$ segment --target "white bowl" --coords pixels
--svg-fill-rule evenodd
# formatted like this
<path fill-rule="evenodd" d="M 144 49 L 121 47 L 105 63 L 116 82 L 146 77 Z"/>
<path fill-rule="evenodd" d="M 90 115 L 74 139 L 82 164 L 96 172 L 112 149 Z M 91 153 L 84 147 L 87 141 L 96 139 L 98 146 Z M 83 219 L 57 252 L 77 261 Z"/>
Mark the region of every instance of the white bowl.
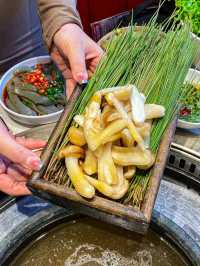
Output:
<path fill-rule="evenodd" d="M 192 37 L 198 48 L 198 49 L 194 62 L 195 67 L 199 70 L 200 70 L 200 38 L 196 35 L 192 33 Z"/>
<path fill-rule="evenodd" d="M 196 84 L 200 84 L 200 71 L 193 69 L 189 69 L 189 71 L 186 77 L 185 81 L 188 82 L 195 82 Z M 189 122 L 179 119 L 178 118 L 178 122 L 177 127 L 185 129 L 191 129 L 200 128 L 200 117 L 199 119 L 199 123 L 195 123 Z"/>
<path fill-rule="evenodd" d="M 31 67 L 36 65 L 37 64 L 45 64 L 50 62 L 51 61 L 50 56 L 38 56 L 40 57 L 31 58 L 21 62 L 17 64 L 10 69 L 4 74 L 0 80 L 0 104 L 2 107 L 11 118 L 20 123 L 23 124 L 31 126 L 41 125 L 56 122 L 59 118 L 63 110 L 61 110 L 57 112 L 46 115 L 38 116 L 29 116 L 21 114 L 18 113 L 11 110 L 4 104 L 3 97 L 3 92 L 5 87 L 7 83 L 13 76 L 15 72 L 26 67 Z"/>

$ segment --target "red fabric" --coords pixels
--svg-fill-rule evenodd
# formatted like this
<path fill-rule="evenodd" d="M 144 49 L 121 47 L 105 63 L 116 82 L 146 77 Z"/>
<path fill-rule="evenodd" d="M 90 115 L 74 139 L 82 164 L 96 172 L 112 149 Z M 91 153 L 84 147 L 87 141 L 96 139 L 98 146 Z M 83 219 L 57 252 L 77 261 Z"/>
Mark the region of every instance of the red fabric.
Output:
<path fill-rule="evenodd" d="M 135 7 L 139 4 L 143 2 L 145 0 L 78 0 L 78 8 L 82 21 L 84 28 L 84 29 L 88 34 L 92 33 L 90 31 L 90 23 L 100 20 L 104 18 L 112 16 L 122 12 L 125 11 L 129 10 Z"/>

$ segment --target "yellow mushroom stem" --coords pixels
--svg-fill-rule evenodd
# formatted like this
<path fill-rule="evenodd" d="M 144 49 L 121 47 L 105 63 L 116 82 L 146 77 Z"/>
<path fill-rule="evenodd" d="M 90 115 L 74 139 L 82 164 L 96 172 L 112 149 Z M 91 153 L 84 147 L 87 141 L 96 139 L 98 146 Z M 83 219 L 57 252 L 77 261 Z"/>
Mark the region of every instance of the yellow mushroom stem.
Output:
<path fill-rule="evenodd" d="M 127 147 L 113 146 L 112 149 L 112 155 L 114 163 L 121 166 L 137 166 L 138 168 L 147 169 L 151 167 L 153 165 L 154 161 L 154 157 L 151 151 L 149 150 L 141 150 L 140 148 L 136 147 Z"/>
<path fill-rule="evenodd" d="M 117 133 L 113 135 L 103 139 L 102 142 L 102 144 L 105 144 L 109 142 L 114 142 L 118 140 L 122 137 L 122 134 L 121 133 Z"/>
<path fill-rule="evenodd" d="M 93 186 L 88 182 L 87 177 L 83 172 L 80 166 L 79 165 L 78 159 L 76 158 L 68 157 L 70 158 L 65 158 L 65 162 L 67 170 L 68 176 L 69 176 L 74 187 L 77 193 L 78 193 L 82 196 L 89 199 L 93 198 L 95 194 L 95 190 Z"/>
<path fill-rule="evenodd" d="M 103 151 L 104 147 L 104 145 L 99 146 L 94 152 L 93 152 L 96 157 L 99 158 L 101 155 Z"/>
<path fill-rule="evenodd" d="M 112 158 L 112 155 L 111 150 L 112 144 L 110 143 L 106 143 L 108 144 L 104 145 L 100 155 L 98 159 L 98 179 L 108 184 L 109 185 L 113 185 L 117 184 L 118 180 L 117 174 L 117 170 Z"/>
<path fill-rule="evenodd" d="M 125 168 L 127 168 L 125 172 L 124 173 L 124 177 L 129 180 L 129 179 L 133 178 L 134 174 L 135 176 L 136 171 L 136 167 L 134 166 L 128 166 Z"/>
<path fill-rule="evenodd" d="M 121 115 L 124 120 L 125 122 L 126 120 L 127 126 L 128 128 L 132 137 L 138 144 L 141 149 L 144 150 L 145 148 L 143 140 L 141 136 L 138 132 L 134 124 L 128 115 L 124 107 L 116 98 L 112 93 L 108 93 L 110 94 L 106 95 L 106 100 L 109 99 L 107 100 L 111 101 L 117 110 Z"/>
<path fill-rule="evenodd" d="M 146 119 L 154 119 L 163 117 L 165 114 L 165 108 L 163 106 L 155 104 L 145 104 L 145 115 Z"/>
<path fill-rule="evenodd" d="M 65 147 L 60 150 L 58 154 L 58 159 L 62 159 L 63 158 L 68 157 L 83 158 L 85 154 L 85 153 L 84 149 L 78 146 L 73 145 L 69 145 Z"/>
<path fill-rule="evenodd" d="M 115 109 L 110 106 L 109 106 L 107 103 L 103 109 L 101 117 L 102 121 L 105 127 L 108 123 L 108 119 L 115 111 Z"/>
<path fill-rule="evenodd" d="M 84 118 L 84 126 L 83 124 L 84 135 L 87 143 L 90 150 L 94 151 L 99 146 L 98 137 L 101 131 L 101 110 L 100 108 L 101 100 L 96 97 L 93 96 L 91 101 L 89 105 L 86 109 L 85 115 Z"/>
<path fill-rule="evenodd" d="M 143 123 L 142 125 L 137 127 L 137 129 L 140 134 L 143 138 L 145 138 L 149 136 L 150 136 L 151 131 L 151 127 L 152 123 L 148 121 L 148 122 Z"/>
<path fill-rule="evenodd" d="M 118 181 L 117 185 L 115 185 L 111 186 L 102 181 L 95 179 L 91 177 L 87 176 L 87 179 L 90 183 L 92 185 L 100 192 L 104 195 L 112 199 L 116 199 L 115 200 L 122 198 L 128 190 L 129 186 L 129 182 L 124 178 L 123 173 L 123 169 L 122 167 L 118 167 L 117 171 L 118 175 Z"/>
<path fill-rule="evenodd" d="M 143 123 L 140 125 L 136 126 L 136 128 L 138 132 L 141 136 L 142 138 L 146 137 L 150 133 L 151 125 L 147 122 L 148 120 L 147 121 Z M 114 112 L 114 113 L 108 116 L 106 123 L 112 122 L 122 118 L 122 117 L 119 112 Z M 132 117 L 131 112 L 128 112 L 128 115 L 131 120 Z"/>
<path fill-rule="evenodd" d="M 113 93 L 117 99 L 124 101 L 126 101 L 130 99 L 131 92 L 132 88 L 133 85 L 129 85 L 127 86 L 123 86 L 107 88 L 101 90 L 96 93 L 98 95 L 104 96 L 109 93 Z M 112 106 L 112 103 L 111 104 Z"/>
<path fill-rule="evenodd" d="M 123 146 L 128 147 L 133 147 L 135 143 L 132 137 L 131 136 L 130 131 L 128 129 L 124 129 L 121 133 L 121 135 Z M 146 122 L 139 127 L 136 127 L 139 133 L 142 137 L 143 139 L 144 137 L 144 142 L 146 138 L 150 136 L 151 130 L 151 123 L 147 122 Z"/>
<path fill-rule="evenodd" d="M 116 98 L 121 101 L 128 101 L 130 99 L 131 91 L 131 87 L 125 87 L 124 89 L 116 91 L 113 93 Z"/>
<path fill-rule="evenodd" d="M 121 119 L 119 120 L 117 120 L 111 123 L 104 129 L 102 131 L 99 135 L 100 136 L 97 136 L 96 140 L 98 143 L 97 149 L 101 144 L 102 144 L 106 142 L 115 135 L 119 133 L 125 128 L 127 127 L 127 124 L 125 120 Z"/>
<path fill-rule="evenodd" d="M 127 126 L 127 122 L 122 119 L 121 120 L 117 120 L 111 123 L 104 129 L 98 133 L 94 132 L 95 131 L 84 133 L 87 134 L 86 140 L 87 139 L 88 146 L 90 150 L 94 151 L 99 148 L 100 145 L 109 141 L 110 139 L 111 141 L 113 137 L 116 138 L 117 136 L 117 139 L 119 135 L 116 136 L 116 133 L 117 134 Z M 84 129 L 84 132 L 86 132 L 86 129 Z"/>
<path fill-rule="evenodd" d="M 91 150 L 88 149 L 86 152 L 85 160 L 82 166 L 85 173 L 89 175 L 92 175 L 96 173 L 97 171 L 97 159 L 96 157 Z"/>
<path fill-rule="evenodd" d="M 73 119 L 80 127 L 83 127 L 84 125 L 84 115 L 75 115 Z"/>
<path fill-rule="evenodd" d="M 111 122 L 115 120 L 123 118 L 122 117 L 122 115 L 117 111 L 115 110 L 117 109 L 112 109 L 112 113 L 111 111 L 110 115 L 108 115 L 106 119 L 107 119 L 106 122 L 106 123 Z M 124 106 L 124 110 L 126 110 L 126 111 L 131 119 L 132 119 L 131 108 L 131 107 L 130 103 L 126 103 Z"/>
<path fill-rule="evenodd" d="M 107 120 L 105 120 L 107 124 L 108 123 L 122 118 L 121 114 L 115 110 L 115 111 L 112 112 L 107 118 Z"/>
<path fill-rule="evenodd" d="M 148 164 L 144 165 L 138 165 L 137 168 L 144 170 L 148 170 L 149 169 L 154 165 L 155 161 L 155 157 L 153 156 L 149 158 L 151 159 L 150 160 Z"/>
<path fill-rule="evenodd" d="M 122 129 L 121 135 L 123 146 L 128 147 L 133 147 L 134 145 L 134 141 L 128 129 L 124 129 L 123 131 Z"/>
<path fill-rule="evenodd" d="M 70 142 L 75 145 L 79 146 L 83 146 L 87 143 L 86 142 L 84 134 L 83 129 L 79 127 L 80 128 L 77 128 L 73 126 L 68 130 L 68 137 Z"/>

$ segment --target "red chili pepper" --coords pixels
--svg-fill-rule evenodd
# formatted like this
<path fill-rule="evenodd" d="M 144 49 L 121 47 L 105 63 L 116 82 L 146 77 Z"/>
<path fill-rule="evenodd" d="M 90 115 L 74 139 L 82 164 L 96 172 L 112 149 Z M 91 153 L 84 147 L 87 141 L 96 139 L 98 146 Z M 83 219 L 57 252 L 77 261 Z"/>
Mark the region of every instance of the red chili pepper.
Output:
<path fill-rule="evenodd" d="M 191 109 L 190 109 L 186 107 L 184 107 L 184 108 L 180 110 L 181 117 L 182 116 L 187 116 L 191 114 Z"/>
<path fill-rule="evenodd" d="M 25 76 L 25 82 L 33 84 L 38 90 L 38 91 L 42 92 L 48 88 L 49 87 L 49 83 L 44 74 L 43 72 L 42 74 L 42 65 L 37 65 L 35 70 L 30 73 L 27 73 Z"/>

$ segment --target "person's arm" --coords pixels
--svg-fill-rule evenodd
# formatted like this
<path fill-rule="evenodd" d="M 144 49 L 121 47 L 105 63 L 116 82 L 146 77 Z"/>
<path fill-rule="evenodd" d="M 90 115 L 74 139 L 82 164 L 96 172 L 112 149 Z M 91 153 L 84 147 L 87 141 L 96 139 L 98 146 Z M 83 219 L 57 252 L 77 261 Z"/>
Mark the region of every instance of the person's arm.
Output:
<path fill-rule="evenodd" d="M 64 25 L 70 23 L 76 24 L 81 27 L 82 27 L 80 18 L 76 8 L 76 0 L 38 0 L 38 6 L 39 14 L 43 31 L 43 35 L 44 41 L 45 41 L 48 48 L 51 49 L 53 41 L 53 38 L 56 32 Z"/>
<path fill-rule="evenodd" d="M 77 82 L 81 83 L 89 78 L 93 74 L 98 63 L 103 53 L 102 49 L 91 39 L 83 32 L 79 16 L 76 10 L 76 0 L 38 0 L 38 4 L 44 37 L 47 44 L 52 58 L 62 73 L 66 80 L 67 88 L 67 96 L 70 96 Z"/>

